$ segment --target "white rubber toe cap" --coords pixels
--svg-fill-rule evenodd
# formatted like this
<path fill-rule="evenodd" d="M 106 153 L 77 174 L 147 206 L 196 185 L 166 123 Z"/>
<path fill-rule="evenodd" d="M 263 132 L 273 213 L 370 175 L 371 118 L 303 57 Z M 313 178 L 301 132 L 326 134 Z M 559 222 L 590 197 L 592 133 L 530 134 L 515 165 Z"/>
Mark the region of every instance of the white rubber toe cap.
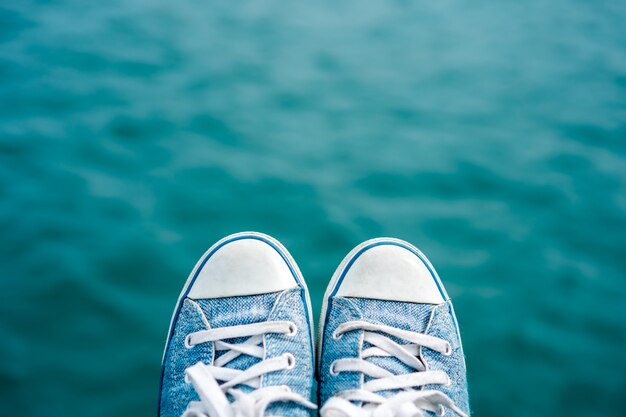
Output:
<path fill-rule="evenodd" d="M 285 260 L 277 250 L 265 241 L 252 238 L 241 238 L 224 244 L 211 254 L 211 249 L 205 264 L 199 266 L 200 270 L 188 293 L 188 297 L 192 299 L 203 299 L 262 294 L 286 290 L 299 286 L 293 274 Z"/>
<path fill-rule="evenodd" d="M 426 263 L 426 258 L 421 259 L 418 255 L 406 247 L 395 244 L 380 242 L 356 254 L 352 263 L 348 268 L 335 295 L 343 297 L 355 297 L 417 303 L 439 304 L 444 302 L 447 297 L 436 276 L 433 268 L 432 274 Z"/>

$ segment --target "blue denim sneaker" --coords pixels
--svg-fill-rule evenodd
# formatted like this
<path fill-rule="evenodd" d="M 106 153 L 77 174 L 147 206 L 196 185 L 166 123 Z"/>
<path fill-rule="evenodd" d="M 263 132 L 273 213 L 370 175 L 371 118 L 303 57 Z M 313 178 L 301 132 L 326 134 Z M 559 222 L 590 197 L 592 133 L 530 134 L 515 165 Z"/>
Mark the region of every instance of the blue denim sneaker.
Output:
<path fill-rule="evenodd" d="M 457 322 L 452 305 L 433 267 L 422 253 L 406 242 L 389 238 L 381 238 L 365 242 L 354 249 L 342 262 L 332 278 L 325 295 L 320 322 L 318 373 L 319 377 L 319 401 L 322 417 L 469 416 L 469 410 L 465 363 Z"/>
<path fill-rule="evenodd" d="M 229 236 L 219 241 L 204 254 L 191 273 L 178 300 L 171 322 L 163 359 L 159 408 L 160 417 L 202 416 L 215 417 L 308 416 L 315 405 L 309 401 L 314 381 L 314 357 L 310 300 L 304 280 L 295 262 L 285 248 L 273 238 L 259 233 L 247 232 Z"/>

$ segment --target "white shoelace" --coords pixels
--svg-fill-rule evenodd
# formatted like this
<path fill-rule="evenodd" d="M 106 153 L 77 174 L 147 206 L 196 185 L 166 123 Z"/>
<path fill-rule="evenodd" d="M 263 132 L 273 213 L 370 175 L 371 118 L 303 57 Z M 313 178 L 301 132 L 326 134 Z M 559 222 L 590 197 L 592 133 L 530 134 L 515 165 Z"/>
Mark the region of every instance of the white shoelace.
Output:
<path fill-rule="evenodd" d="M 269 373 L 292 368 L 295 364 L 295 357 L 289 353 L 273 358 L 264 360 L 263 334 L 278 334 L 295 335 L 297 328 L 295 324 L 287 321 L 272 321 L 203 330 L 189 334 L 185 340 L 186 347 L 190 348 L 199 344 L 213 342 L 215 351 L 226 351 L 209 365 L 200 362 L 186 369 L 185 374 L 186 381 L 192 383 L 201 401 L 192 401 L 181 417 L 262 417 L 269 405 L 275 402 L 294 402 L 310 409 L 316 409 L 315 405 L 300 395 L 292 392 L 287 386 L 278 386 L 260 387 L 261 377 Z M 261 359 L 261 361 L 244 370 L 233 369 L 224 367 L 242 354 Z M 248 337 L 244 343 L 229 343 L 224 340 Z M 238 385 L 247 386 L 253 389 L 250 393 L 236 388 Z M 229 401 L 227 394 L 231 395 L 233 402 Z"/>
<path fill-rule="evenodd" d="M 419 357 L 422 346 L 449 356 L 452 352 L 450 344 L 445 340 L 431 336 L 383 325 L 372 324 L 364 321 L 352 321 L 341 324 L 332 335 L 336 339 L 346 332 L 364 330 L 364 341 L 373 346 L 363 350 L 359 358 L 347 358 L 336 360 L 331 366 L 331 374 L 336 375 L 342 372 L 358 372 L 372 379 L 363 383 L 361 389 L 343 391 L 328 400 L 321 411 L 322 417 L 422 417 L 428 411 L 443 415 L 447 407 L 462 417 L 468 417 L 446 394 L 436 390 L 419 390 L 415 388 L 433 384 L 450 385 L 451 381 L 446 372 L 428 370 Z M 393 357 L 415 370 L 413 373 L 397 375 L 366 360 L 372 357 Z M 386 398 L 375 392 L 388 390 L 403 390 L 396 395 Z M 402 346 L 381 333 L 410 342 Z M 353 402 L 362 403 L 362 407 L 356 406 Z"/>

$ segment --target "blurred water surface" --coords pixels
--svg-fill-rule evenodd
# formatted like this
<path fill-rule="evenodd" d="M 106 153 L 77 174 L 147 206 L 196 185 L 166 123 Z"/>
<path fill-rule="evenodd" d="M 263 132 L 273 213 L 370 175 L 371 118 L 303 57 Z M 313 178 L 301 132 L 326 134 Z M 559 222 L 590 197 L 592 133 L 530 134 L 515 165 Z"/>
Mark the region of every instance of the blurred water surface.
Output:
<path fill-rule="evenodd" d="M 338 2 L 116 0 L 107 2 L 23 0 L 0 5 L 0 399 L 3 415 L 60 416 L 111 416 L 154 415 L 162 349 L 171 311 L 188 272 L 207 247 L 225 234 L 251 229 L 272 234 L 288 246 L 307 278 L 317 315 L 325 285 L 344 254 L 364 239 L 382 235 L 404 238 L 419 246 L 435 264 L 456 304 L 467 356 L 472 405 L 476 416 L 621 416 L 626 408 L 626 97 L 626 2 L 608 0 L 499 2 L 477 0 Z"/>

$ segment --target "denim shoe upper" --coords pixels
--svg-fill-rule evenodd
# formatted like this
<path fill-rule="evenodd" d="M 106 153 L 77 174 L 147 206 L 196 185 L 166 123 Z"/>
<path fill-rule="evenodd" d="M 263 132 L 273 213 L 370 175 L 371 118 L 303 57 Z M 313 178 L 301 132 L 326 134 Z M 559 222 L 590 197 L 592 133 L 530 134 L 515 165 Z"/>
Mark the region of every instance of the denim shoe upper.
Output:
<path fill-rule="evenodd" d="M 342 283 L 338 280 L 332 289 L 332 282 L 327 297 L 326 315 L 322 317 L 322 341 L 319 359 L 319 404 L 322 408 L 330 399 L 343 393 L 361 389 L 369 382 L 376 379 L 358 371 L 336 372 L 334 367 L 337 362 L 348 358 L 361 359 L 363 352 L 376 348 L 365 340 L 366 330 L 358 329 L 342 333 L 338 338 L 335 332 L 341 324 L 362 322 L 380 326 L 385 326 L 430 336 L 449 343 L 450 350 L 445 352 L 422 347 L 415 352 L 425 371 L 443 371 L 450 378 L 447 384 L 426 384 L 421 386 L 377 391 L 375 394 L 388 400 L 401 393 L 413 390 L 434 391 L 444 394 L 463 412 L 469 416 L 469 410 L 465 363 L 456 320 L 451 302 L 443 290 L 439 303 L 425 303 L 376 299 L 375 288 L 369 298 L 361 297 L 342 296 L 336 287 Z M 374 355 L 363 360 L 395 375 L 408 375 L 417 371 L 393 355 Z M 384 274 L 390 270 L 377 264 L 370 264 L 366 273 L 386 275 L 387 281 L 381 277 L 380 286 L 387 285 L 389 279 L 394 278 Z M 438 412 L 445 410 L 444 416 L 455 416 L 455 412 L 448 408 L 429 411 L 427 406 L 419 411 L 425 415 L 434 416 Z M 399 345 L 408 344 L 402 338 L 375 331 L 374 333 L 384 335 Z M 353 404 L 359 407 L 369 406 L 371 410 L 375 405 L 352 400 Z M 353 415 L 347 412 L 332 415 L 345 416 Z M 350 254 L 345 263 L 349 266 L 343 268 L 350 268 Z M 352 274 L 350 279 L 359 280 L 359 276 Z M 416 412 L 401 415 L 423 415 Z M 397 269 L 389 274 L 398 274 Z M 388 291 L 385 298 L 391 298 Z M 438 279 L 433 271 L 433 279 Z M 365 278 L 363 286 L 368 284 Z M 393 261 L 387 258 L 386 262 Z"/>
<path fill-rule="evenodd" d="M 187 295 L 181 298 L 177 312 L 174 317 L 170 337 L 164 354 L 159 408 L 161 417 L 180 417 L 184 415 L 222 415 L 217 412 L 211 414 L 206 407 L 202 408 L 202 399 L 195 385 L 189 382 L 188 370 L 200 363 L 207 365 L 202 369 L 214 374 L 216 384 L 224 384 L 224 378 L 229 379 L 231 375 L 222 376 L 224 369 L 216 369 L 221 357 L 227 355 L 234 356 L 223 368 L 245 371 L 256 365 L 290 354 L 295 359 L 291 367 L 272 370 L 257 378 L 258 387 L 251 387 L 248 381 L 223 390 L 227 402 L 264 401 L 254 396 L 254 390 L 270 387 L 290 390 L 288 396 L 296 395 L 308 400 L 313 386 L 314 365 L 306 290 L 297 284 L 295 287 L 269 293 L 226 297 L 193 299 Z M 243 327 L 251 324 L 280 323 L 292 323 L 297 330 L 292 334 L 270 332 L 263 335 L 258 347 L 263 353 L 261 358 L 219 347 L 218 343 L 227 343 L 223 346 L 241 346 L 249 337 L 236 337 L 216 342 L 209 342 L 190 345 L 188 335 L 199 334 L 205 331 Z M 263 415 L 304 417 L 310 415 L 309 410 L 297 401 L 281 397 L 269 404 Z M 200 410 L 192 413 L 190 405 L 200 405 Z M 241 393 L 253 395 L 249 398 L 241 399 Z M 284 395 L 279 391 L 278 396 Z"/>
<path fill-rule="evenodd" d="M 362 341 L 363 331 L 348 332 L 338 339 L 333 339 L 333 331 L 341 324 L 349 321 L 362 320 L 377 324 L 382 324 L 438 337 L 449 341 L 452 347 L 452 354 L 448 356 L 428 349 L 423 349 L 422 358 L 430 370 L 442 370 L 448 374 L 452 382 L 452 386 L 438 385 L 426 385 L 423 389 L 434 389 L 444 392 L 463 410 L 469 415 L 469 410 L 465 363 L 462 349 L 456 328 L 450 300 L 438 305 L 388 301 L 371 299 L 336 297 L 329 301 L 329 313 L 324 330 L 323 343 L 319 366 L 319 405 L 324 405 L 328 399 L 342 391 L 358 388 L 369 379 L 356 372 L 350 372 L 333 375 L 330 367 L 337 359 L 353 357 L 358 359 L 361 351 L 369 346 Z M 398 375 L 414 371 L 394 357 L 375 357 L 368 360 Z M 388 391 L 379 393 L 386 397 L 392 396 L 397 391 Z M 446 410 L 445 416 L 454 416 L 453 412 Z"/>

